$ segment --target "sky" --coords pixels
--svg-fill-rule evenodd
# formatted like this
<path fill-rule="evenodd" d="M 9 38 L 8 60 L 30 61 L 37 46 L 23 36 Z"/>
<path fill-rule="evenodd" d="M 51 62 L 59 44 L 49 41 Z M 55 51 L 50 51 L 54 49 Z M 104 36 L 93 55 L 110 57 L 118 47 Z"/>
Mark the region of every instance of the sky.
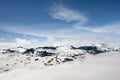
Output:
<path fill-rule="evenodd" d="M 77 40 L 81 39 L 102 40 L 102 39 L 111 40 L 116 39 L 116 41 L 120 40 L 120 15 L 119 17 L 120 12 L 119 7 L 120 9 L 120 4 L 119 6 L 120 1 L 118 0 L 0 0 L 0 47 L 17 46 L 21 45 L 22 46 L 35 46 L 52 45 L 54 42 L 69 39 L 77 39 Z"/>

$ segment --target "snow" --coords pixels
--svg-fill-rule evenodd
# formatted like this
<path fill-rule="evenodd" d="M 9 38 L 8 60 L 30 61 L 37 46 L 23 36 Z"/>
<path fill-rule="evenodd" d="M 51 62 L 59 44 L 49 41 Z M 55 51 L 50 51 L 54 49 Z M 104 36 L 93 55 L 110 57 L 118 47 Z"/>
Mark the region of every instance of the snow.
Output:
<path fill-rule="evenodd" d="M 62 64 L 58 65 L 51 66 L 43 68 L 37 68 L 37 66 L 41 66 L 36 64 L 36 68 L 29 68 L 28 66 L 26 67 L 15 68 L 14 70 L 8 72 L 0 73 L 0 80 L 119 80 L 120 78 L 120 53 L 115 52 L 111 52 L 111 53 L 104 54 L 99 54 L 94 56 L 90 55 L 87 55 L 85 59 L 81 60 L 77 60 L 75 61 Z"/>
<path fill-rule="evenodd" d="M 80 49 L 72 49 L 72 47 L 70 46 L 57 46 L 55 50 L 54 49 L 50 49 L 32 48 L 36 51 L 31 55 L 32 54 L 24 54 L 23 55 L 24 51 L 29 50 L 26 48 L 20 47 L 2 50 L 1 48 L 0 51 L 0 80 L 119 80 L 120 78 L 120 50 L 119 52 L 120 47 L 118 47 L 110 48 L 110 47 L 106 45 L 101 44 L 99 45 L 92 45 L 93 47 L 97 47 L 98 49 L 105 51 L 102 53 L 97 54 L 91 54 L 88 52 L 84 50 Z M 54 55 L 41 57 L 42 56 L 37 56 L 36 57 L 37 51 L 39 55 L 40 50 L 41 51 L 46 51 L 46 53 L 48 52 L 55 53 Z M 8 50 L 13 50 L 13 52 L 9 52 Z M 94 49 L 90 49 L 93 50 L 94 52 Z M 106 51 L 103 50 L 108 50 Z M 4 52 L 6 53 L 1 53 Z"/>

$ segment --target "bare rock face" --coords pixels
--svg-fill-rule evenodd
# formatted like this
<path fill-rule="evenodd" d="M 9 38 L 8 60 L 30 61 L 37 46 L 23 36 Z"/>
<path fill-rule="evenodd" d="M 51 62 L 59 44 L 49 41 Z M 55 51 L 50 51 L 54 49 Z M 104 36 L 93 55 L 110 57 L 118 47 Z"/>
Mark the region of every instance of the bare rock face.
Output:
<path fill-rule="evenodd" d="M 36 56 L 42 57 L 51 56 L 55 55 L 55 53 L 53 53 L 45 51 L 37 51 Z"/>
<path fill-rule="evenodd" d="M 97 54 L 107 52 L 103 50 L 102 50 L 95 46 L 87 46 L 75 47 L 72 46 L 72 49 L 80 49 L 85 51 L 90 54 Z"/>

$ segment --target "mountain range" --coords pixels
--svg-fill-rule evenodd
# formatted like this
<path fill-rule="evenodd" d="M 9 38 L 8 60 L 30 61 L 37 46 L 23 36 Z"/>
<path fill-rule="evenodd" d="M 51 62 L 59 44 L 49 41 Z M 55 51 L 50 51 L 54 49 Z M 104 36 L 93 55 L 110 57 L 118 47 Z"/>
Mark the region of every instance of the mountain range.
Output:
<path fill-rule="evenodd" d="M 65 63 L 72 62 L 77 60 L 79 61 L 83 60 L 89 55 L 94 56 L 100 54 L 109 54 L 111 52 L 120 52 L 120 47 L 112 48 L 114 47 L 109 47 L 105 44 L 94 45 L 92 44 L 93 45 L 83 46 L 77 46 L 77 47 L 73 45 L 69 46 L 51 46 L 53 47 L 47 46 L 43 47 L 31 48 L 25 48 L 20 46 L 16 48 L 2 49 L 0 51 L 0 73 L 9 71 L 16 68 L 20 68 L 24 67 L 31 68 L 44 68 L 48 66 L 51 66 Z"/>

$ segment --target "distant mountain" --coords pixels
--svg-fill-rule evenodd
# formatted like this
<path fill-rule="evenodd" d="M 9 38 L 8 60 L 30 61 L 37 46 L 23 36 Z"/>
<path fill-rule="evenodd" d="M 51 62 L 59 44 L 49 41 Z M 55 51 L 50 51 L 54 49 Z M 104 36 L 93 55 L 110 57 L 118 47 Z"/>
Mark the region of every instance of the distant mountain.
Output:
<path fill-rule="evenodd" d="M 25 66 L 23 67 L 34 67 L 39 66 L 39 67 L 43 66 L 47 66 L 69 62 L 73 61 L 77 59 L 84 59 L 86 55 L 96 55 L 102 53 L 106 53 L 106 54 L 110 52 L 120 52 L 120 47 L 112 48 L 109 47 L 104 44 L 100 44 L 100 45 L 82 46 L 76 47 L 74 45 L 68 46 L 63 46 L 51 47 L 47 46 L 45 47 L 29 48 L 25 48 L 20 46 L 16 48 L 4 49 L 0 51 L 1 52 L 0 55 L 0 72 L 3 72 L 8 71 L 14 68 L 18 67 L 22 66 L 21 67 Z"/>

